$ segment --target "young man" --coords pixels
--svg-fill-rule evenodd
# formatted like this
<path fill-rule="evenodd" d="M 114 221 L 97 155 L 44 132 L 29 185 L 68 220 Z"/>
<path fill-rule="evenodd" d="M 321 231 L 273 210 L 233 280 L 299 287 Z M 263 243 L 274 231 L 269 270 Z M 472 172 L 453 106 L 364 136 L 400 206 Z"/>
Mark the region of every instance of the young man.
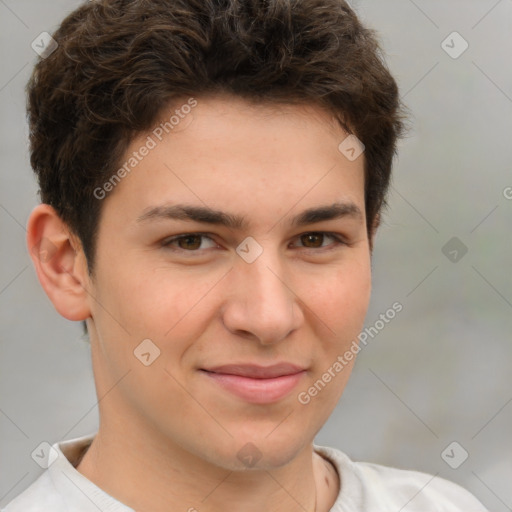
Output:
<path fill-rule="evenodd" d="M 62 21 L 28 85 L 31 161 L 40 182 L 42 202 L 29 216 L 28 243 L 40 282 L 59 313 L 67 319 L 87 322 L 100 414 L 99 432 L 53 445 L 46 472 L 4 510 L 9 511 L 222 511 L 413 511 L 478 512 L 486 510 L 471 494 L 451 482 L 416 472 L 354 462 L 337 449 L 314 445 L 314 438 L 341 397 L 354 362 L 354 343 L 362 328 L 370 296 L 372 243 L 387 190 L 396 141 L 402 132 L 402 113 L 396 85 L 381 59 L 377 41 L 342 0 L 174 0 L 108 0 L 86 3 Z"/>

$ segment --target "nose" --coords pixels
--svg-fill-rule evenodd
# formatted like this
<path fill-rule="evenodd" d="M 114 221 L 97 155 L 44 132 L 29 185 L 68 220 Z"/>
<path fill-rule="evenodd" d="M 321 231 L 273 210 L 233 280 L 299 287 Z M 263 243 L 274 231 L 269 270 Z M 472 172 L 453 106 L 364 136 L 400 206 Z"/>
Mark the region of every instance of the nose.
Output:
<path fill-rule="evenodd" d="M 223 307 L 223 323 L 233 333 L 243 337 L 257 339 L 262 345 L 274 344 L 285 339 L 304 322 L 304 317 L 300 304 L 300 300 L 293 288 L 289 273 L 276 255 L 270 255 L 271 251 L 267 249 L 253 263 L 248 263 L 241 258 L 236 261 L 234 267 L 230 273 L 228 287 L 228 300 Z"/>

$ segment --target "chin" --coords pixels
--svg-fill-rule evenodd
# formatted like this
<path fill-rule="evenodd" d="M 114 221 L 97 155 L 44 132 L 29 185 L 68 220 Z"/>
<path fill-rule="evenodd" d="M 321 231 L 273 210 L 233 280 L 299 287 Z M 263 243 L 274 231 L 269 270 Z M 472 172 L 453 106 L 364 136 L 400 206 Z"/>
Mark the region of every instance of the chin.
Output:
<path fill-rule="evenodd" d="M 233 437 L 225 436 L 215 439 L 209 438 L 203 440 L 204 444 L 189 446 L 188 450 L 207 463 L 228 471 L 253 471 L 274 470 L 287 465 L 308 445 L 308 441 L 292 435 L 272 437 L 265 432 L 265 436 L 259 436 L 244 435 L 238 432 Z"/>
<path fill-rule="evenodd" d="M 308 441 L 298 436 L 284 430 L 280 435 L 273 433 L 269 434 L 253 436 L 237 436 L 235 443 L 239 448 L 235 451 L 234 465 L 236 470 L 273 470 L 285 466 L 295 459 L 300 452 L 308 445 Z"/>

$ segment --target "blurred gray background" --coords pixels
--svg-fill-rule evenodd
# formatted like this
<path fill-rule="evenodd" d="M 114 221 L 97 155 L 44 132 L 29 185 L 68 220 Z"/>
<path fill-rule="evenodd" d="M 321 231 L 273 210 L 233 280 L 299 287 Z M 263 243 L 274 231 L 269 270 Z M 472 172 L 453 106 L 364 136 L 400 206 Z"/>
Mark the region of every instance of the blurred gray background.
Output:
<path fill-rule="evenodd" d="M 373 264 L 374 277 L 373 296 L 365 325 L 370 326 L 397 300 L 404 307 L 361 351 L 353 376 L 335 412 L 318 436 L 316 443 L 338 447 L 355 459 L 420 470 L 455 481 L 470 490 L 492 511 L 512 511 L 512 240 L 512 0 L 362 0 L 351 2 L 363 21 L 379 32 L 388 63 L 401 88 L 404 100 L 414 116 L 408 138 L 401 143 L 387 212 L 375 245 Z M 24 104 L 24 87 L 37 57 L 30 44 L 43 31 L 53 32 L 60 20 L 80 3 L 68 0 L 0 0 L 1 69 L 0 74 L 0 182 L 0 347 L 0 432 L 0 506 L 5 505 L 44 471 L 31 459 L 31 453 L 43 440 L 51 443 L 96 431 L 98 418 L 88 343 L 81 339 L 81 326 L 60 318 L 39 286 L 25 247 L 25 225 L 32 207 L 38 203 L 37 186 L 30 170 Z"/>

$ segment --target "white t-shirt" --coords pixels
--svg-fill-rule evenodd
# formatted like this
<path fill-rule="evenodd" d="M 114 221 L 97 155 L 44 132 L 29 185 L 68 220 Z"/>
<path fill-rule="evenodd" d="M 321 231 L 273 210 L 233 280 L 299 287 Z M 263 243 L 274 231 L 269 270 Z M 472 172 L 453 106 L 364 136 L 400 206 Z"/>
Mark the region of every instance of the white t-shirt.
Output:
<path fill-rule="evenodd" d="M 371 463 L 353 462 L 349 457 L 339 450 L 314 444 L 315 451 L 332 462 L 341 478 L 340 492 L 330 512 L 489 512 L 476 498 L 463 488 L 449 481 L 423 473 L 392 468 Z M 136 512 L 109 495 L 81 474 L 75 468 L 84 450 L 88 448 L 96 434 L 86 436 L 54 444 L 50 451 L 54 456 L 50 456 L 50 466 L 29 487 L 7 505 L 1 512 Z"/>

